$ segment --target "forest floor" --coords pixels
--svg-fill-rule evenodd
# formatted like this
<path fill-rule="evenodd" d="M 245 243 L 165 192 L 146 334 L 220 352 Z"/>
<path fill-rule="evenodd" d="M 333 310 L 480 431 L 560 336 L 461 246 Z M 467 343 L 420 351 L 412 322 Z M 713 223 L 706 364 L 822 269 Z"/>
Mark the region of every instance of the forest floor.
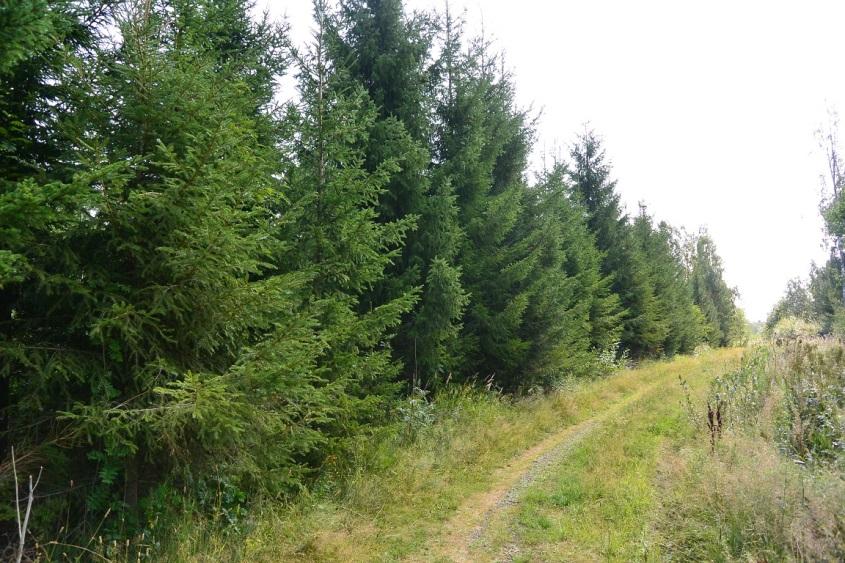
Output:
<path fill-rule="evenodd" d="M 235 542 L 215 534 L 181 535 L 174 560 L 324 561 L 572 561 L 661 559 L 660 498 L 669 494 L 660 466 L 687 445 L 708 449 L 706 434 L 688 424 L 687 404 L 701 405 L 713 378 L 737 367 L 742 349 L 723 349 L 646 365 L 587 382 L 579 382 L 556 393 L 512 403 L 465 398 L 456 400 L 455 413 L 426 427 L 415 440 L 404 445 L 387 445 L 379 455 L 386 459 L 378 467 L 361 469 L 341 494 L 316 495 L 296 506 L 268 507 L 253 515 L 255 526 Z"/>

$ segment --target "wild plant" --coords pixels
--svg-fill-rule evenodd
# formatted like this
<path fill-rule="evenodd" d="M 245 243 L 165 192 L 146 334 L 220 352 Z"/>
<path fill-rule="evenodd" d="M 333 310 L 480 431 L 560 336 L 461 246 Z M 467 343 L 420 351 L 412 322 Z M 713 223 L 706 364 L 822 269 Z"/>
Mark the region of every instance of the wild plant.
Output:
<path fill-rule="evenodd" d="M 764 402 L 768 386 L 765 367 L 768 357 L 768 352 L 764 347 L 753 350 L 743 358 L 740 367 L 714 379 L 703 405 L 692 399 L 688 382 L 679 374 L 678 379 L 683 391 L 683 405 L 689 421 L 693 427 L 707 432 L 712 450 L 726 427 L 737 427 L 750 426 L 756 423 Z"/>
<path fill-rule="evenodd" d="M 741 366 L 737 369 L 714 379 L 706 403 L 709 418 L 719 416 L 718 426 L 737 426 L 752 427 L 757 424 L 769 389 L 769 381 L 766 368 L 770 352 L 765 348 L 758 348 L 751 351 L 743 360 Z"/>
<path fill-rule="evenodd" d="M 683 378 L 679 378 L 689 417 L 697 429 L 708 437 L 708 444 L 680 451 L 666 461 L 666 483 L 672 483 L 672 493 L 662 503 L 666 555 L 671 560 L 748 561 L 800 560 L 805 561 L 845 561 L 845 521 L 842 509 L 845 504 L 845 482 L 842 478 L 845 375 L 845 346 L 832 340 L 795 340 L 753 349 L 747 353 L 740 367 L 714 380 L 704 401 L 696 401 Z"/>
<path fill-rule="evenodd" d="M 723 426 L 723 409 L 724 403 L 721 401 L 717 401 L 714 408 L 709 402 L 707 405 L 707 422 L 710 438 L 711 451 L 715 451 L 716 441 L 721 438 Z"/>
<path fill-rule="evenodd" d="M 779 374 L 784 397 L 782 413 L 778 420 L 778 435 L 781 443 L 791 456 L 801 463 L 828 463 L 841 461 L 845 452 L 845 348 L 840 344 L 827 339 L 809 342 L 798 342 L 781 349 L 782 359 L 779 366 L 781 370 Z"/>
<path fill-rule="evenodd" d="M 403 401 L 397 409 L 398 414 L 402 424 L 402 441 L 406 443 L 413 442 L 416 438 L 421 430 L 429 426 L 435 419 L 435 407 L 433 403 L 429 401 L 427 397 L 429 392 L 420 388 L 415 387 L 411 395 Z"/>
<path fill-rule="evenodd" d="M 630 363 L 629 350 L 625 349 L 621 349 L 621 343 L 618 340 L 607 348 L 601 351 L 596 358 L 597 369 L 603 376 L 628 367 Z"/>
<path fill-rule="evenodd" d="M 696 346 L 693 352 L 693 356 L 698 357 L 710 351 L 711 347 L 708 343 L 704 343 Z"/>

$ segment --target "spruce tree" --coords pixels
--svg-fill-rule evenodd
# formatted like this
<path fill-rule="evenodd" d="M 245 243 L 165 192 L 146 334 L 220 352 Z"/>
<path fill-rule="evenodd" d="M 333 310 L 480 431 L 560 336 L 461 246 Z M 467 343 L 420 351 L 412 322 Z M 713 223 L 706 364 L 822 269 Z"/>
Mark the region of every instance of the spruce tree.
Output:
<path fill-rule="evenodd" d="M 316 33 L 304 52 L 287 45 L 284 30 L 254 16 L 251 0 L 64 1 L 22 0 L 0 7 L 0 445 L 19 452 L 19 473 L 43 463 L 45 494 L 31 532 L 55 539 L 54 514 L 80 520 L 68 539 L 123 536 L 144 528 L 144 506 L 210 509 L 209 490 L 243 504 L 249 498 L 295 494 L 348 456 L 350 443 L 391 422 L 401 378 L 423 387 L 444 385 L 452 376 L 513 392 L 552 387 L 566 376 L 593 374 L 598 354 L 622 345 L 638 356 L 689 352 L 703 337 L 716 346 L 733 342 L 742 321 L 712 242 L 705 234 L 683 258 L 676 231 L 643 212 L 629 225 L 597 137 L 588 132 L 573 151 L 572 169 L 557 164 L 529 184 L 526 173 L 534 123 L 516 101 L 514 79 L 483 37 L 469 42 L 447 8 L 444 20 L 404 12 L 402 0 L 343 0 L 333 13 L 325 0 L 314 2 Z M 810 283 L 814 310 L 833 331 L 839 321 L 840 266 L 835 255 Z M 292 62 L 300 85 L 297 100 L 279 105 L 275 84 Z M 12 499 L 10 479 L 0 472 L 0 493 Z"/>
<path fill-rule="evenodd" d="M 592 131 L 586 131 L 572 149 L 570 173 L 574 192 L 579 202 L 586 208 L 588 225 L 596 238 L 596 244 L 603 255 L 602 274 L 612 278 L 612 289 L 619 297 L 624 310 L 623 327 L 620 344 L 635 356 L 642 356 L 658 351 L 665 334 L 665 327 L 661 324 L 653 285 L 649 277 L 645 257 L 634 242 L 630 226 L 620 204 L 620 198 L 615 190 L 616 182 L 610 178 L 610 166 L 605 161 L 605 152 L 597 135 Z"/>
<path fill-rule="evenodd" d="M 316 331 L 317 313 L 309 304 L 314 268 L 289 268 L 290 246 L 276 236 L 291 219 L 281 212 L 280 155 L 273 145 L 262 143 L 268 124 L 256 116 L 258 89 L 237 72 L 222 68 L 203 33 L 181 41 L 180 4 L 162 2 L 139 5 L 117 22 L 122 38 L 114 51 L 99 48 L 95 69 L 82 68 L 69 79 L 91 91 L 85 136 L 63 139 L 78 171 L 68 180 L 43 181 L 37 175 L 11 184 L 0 197 L 3 239 L 26 267 L 11 296 L 2 343 L 4 361 L 0 375 L 9 385 L 10 440 L 35 458 L 48 459 L 47 486 L 91 478 L 84 501 L 90 517 L 127 507 L 130 526 L 146 484 L 165 479 L 227 479 L 243 489 L 289 490 L 301 485 L 318 448 L 323 452 L 334 430 L 329 425 L 348 416 L 342 401 L 345 390 L 332 385 L 319 363 L 331 341 Z M 76 494 L 53 498 L 53 502 L 83 502 Z"/>
<path fill-rule="evenodd" d="M 737 310 L 735 303 L 736 293 L 724 280 L 722 262 L 716 251 L 715 244 L 704 230 L 693 242 L 694 250 L 691 272 L 691 282 L 694 300 L 704 315 L 706 323 L 705 333 L 707 341 L 714 346 L 726 346 L 730 344 L 736 331 L 735 321 Z"/>
<path fill-rule="evenodd" d="M 97 29 L 108 12 L 95 2 L 58 2 L 43 0 L 25 0 L 20 2 L 8 2 L 0 6 L 0 218 L 0 341 L 2 362 L 0 373 L 0 455 L 6 456 L 16 437 L 11 424 L 16 421 L 15 407 L 18 395 L 7 348 L 12 347 L 24 331 L 24 326 L 15 322 L 22 295 L 32 291 L 36 279 L 43 286 L 50 286 L 50 278 L 37 275 L 43 266 L 62 254 L 50 242 L 50 230 L 56 225 L 71 225 L 80 222 L 78 212 L 87 196 L 39 187 L 54 181 L 68 181 L 76 165 L 68 155 L 70 147 L 62 132 L 68 114 L 79 109 L 90 93 L 86 88 L 74 84 L 67 76 L 89 60 Z M 60 280 L 50 291 L 60 291 Z"/>
<path fill-rule="evenodd" d="M 521 360 L 533 344 L 525 336 L 523 325 L 530 300 L 531 275 L 539 258 L 519 226 L 525 212 L 525 168 L 532 132 L 526 113 L 516 107 L 511 77 L 501 69 L 497 58 L 491 54 L 488 45 L 478 41 L 462 52 L 462 35 L 459 23 L 446 13 L 442 53 L 438 63 L 437 124 L 434 144 L 435 176 L 444 178 L 454 188 L 459 210 L 458 217 L 465 234 L 459 255 L 465 286 L 470 296 L 461 337 L 461 372 L 464 377 L 481 377 L 509 389 L 521 388 Z"/>
<path fill-rule="evenodd" d="M 373 171 L 366 169 L 366 148 L 378 115 L 363 89 L 352 84 L 343 68 L 333 65 L 328 55 L 327 40 L 328 13 L 325 3 L 319 0 L 313 5 L 317 28 L 309 51 L 297 56 L 300 84 L 300 102 L 290 106 L 285 129 L 297 132 L 286 148 L 288 156 L 281 196 L 287 200 L 286 219 L 277 236 L 291 247 L 283 262 L 287 267 L 314 272 L 307 299 L 313 310 L 324 349 L 316 364 L 319 374 L 335 388 L 335 397 L 345 416 L 331 423 L 332 432 L 347 435 L 357 428 L 358 421 L 384 415 L 399 367 L 391 356 L 391 333 L 418 298 L 414 287 L 377 306 L 362 308 L 362 299 L 383 277 L 386 268 L 400 255 L 404 238 L 413 222 L 408 218 L 379 222 L 378 202 L 398 164 L 392 159 L 384 161 Z"/>
<path fill-rule="evenodd" d="M 86 103 L 87 92 L 80 90 L 68 78 L 68 73 L 90 61 L 91 51 L 100 27 L 109 11 L 108 4 L 95 1 L 68 2 L 49 0 L 24 0 L 5 3 L 0 9 L 0 189 L 13 182 L 36 176 L 42 181 L 60 176 L 68 180 L 70 163 L 63 158 L 67 145 L 61 133 L 64 117 Z"/>
<path fill-rule="evenodd" d="M 647 214 L 645 206 L 641 204 L 640 213 L 633 223 L 634 237 L 640 251 L 645 258 L 650 279 L 654 289 L 661 328 L 663 332 L 663 338 L 658 349 L 652 351 L 653 355 L 659 353 L 671 356 L 677 353 L 687 353 L 692 352 L 703 336 L 703 327 L 698 323 L 702 315 L 695 308 L 692 297 L 692 290 L 688 282 L 682 251 L 678 238 L 673 229 L 664 221 L 655 227 L 652 218 Z"/>
<path fill-rule="evenodd" d="M 550 170 L 543 172 L 534 186 L 526 192 L 526 213 L 523 221 L 524 239 L 540 254 L 531 275 L 530 298 L 523 326 L 523 337 L 532 343 L 530 351 L 523 361 L 530 384 L 552 385 L 565 375 L 587 375 L 594 369 L 597 353 L 612 348 L 620 332 L 618 298 L 609 290 L 609 280 L 600 275 L 601 256 L 587 227 L 583 208 L 571 199 L 564 165 L 557 164 Z"/>
<path fill-rule="evenodd" d="M 365 162 L 367 170 L 374 171 L 387 162 L 395 162 L 397 167 L 379 198 L 379 220 L 383 222 L 402 220 L 416 222 L 399 257 L 388 267 L 386 275 L 363 300 L 364 305 L 377 306 L 417 287 L 421 288 L 421 297 L 414 310 L 405 316 L 394 343 L 397 356 L 403 361 L 406 377 L 417 385 L 443 378 L 455 363 L 453 352 L 467 298 L 462 286 L 460 269 L 455 263 L 461 235 L 457 222 L 457 208 L 449 183 L 441 177 L 431 178 L 428 143 L 431 133 L 429 92 L 433 22 L 422 14 L 411 18 L 405 14 L 402 1 L 347 0 L 342 3 L 335 19 L 336 32 L 331 52 L 336 65 L 347 68 L 351 78 L 364 87 L 379 113 L 367 139 Z"/>

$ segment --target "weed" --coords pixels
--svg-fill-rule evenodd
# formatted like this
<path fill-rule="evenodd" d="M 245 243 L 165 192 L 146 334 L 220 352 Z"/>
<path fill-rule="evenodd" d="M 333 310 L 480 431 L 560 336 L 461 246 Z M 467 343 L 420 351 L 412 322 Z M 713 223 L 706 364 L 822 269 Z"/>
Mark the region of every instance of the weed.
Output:
<path fill-rule="evenodd" d="M 707 412 L 707 439 L 677 452 L 667 452 L 660 469 L 663 491 L 657 526 L 662 555 L 677 560 L 800 560 L 839 561 L 845 559 L 845 482 L 841 477 L 842 458 L 845 349 L 833 341 L 793 341 L 775 346 L 757 348 L 748 353 L 739 368 L 715 379 L 705 401 L 697 408 L 687 392 L 687 408 L 692 412 Z M 700 417 L 691 417 L 694 428 L 701 428 Z"/>

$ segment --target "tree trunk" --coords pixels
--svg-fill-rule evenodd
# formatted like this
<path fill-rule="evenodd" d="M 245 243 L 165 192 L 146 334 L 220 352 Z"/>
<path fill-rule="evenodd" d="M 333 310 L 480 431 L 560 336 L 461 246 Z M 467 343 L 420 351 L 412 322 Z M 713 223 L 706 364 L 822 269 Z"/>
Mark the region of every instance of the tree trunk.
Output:
<path fill-rule="evenodd" d="M 845 305 L 845 242 L 842 238 L 838 238 L 837 243 L 837 248 L 839 256 L 840 264 L 840 270 L 841 280 L 840 278 L 841 286 L 841 296 L 842 304 Z"/>

